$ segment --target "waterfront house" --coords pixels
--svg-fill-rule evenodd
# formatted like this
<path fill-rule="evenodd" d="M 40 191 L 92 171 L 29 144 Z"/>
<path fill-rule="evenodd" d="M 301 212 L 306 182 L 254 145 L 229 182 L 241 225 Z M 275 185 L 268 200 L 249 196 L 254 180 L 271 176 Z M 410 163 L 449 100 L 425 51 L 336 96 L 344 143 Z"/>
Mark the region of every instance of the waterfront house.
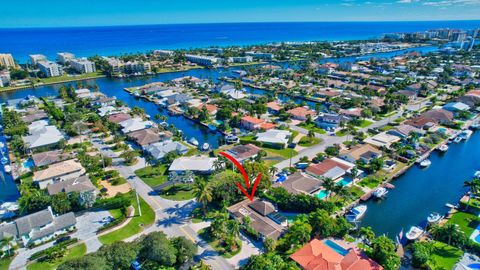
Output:
<path fill-rule="evenodd" d="M 48 119 L 48 115 L 42 110 L 34 110 L 32 111 L 27 111 L 27 114 L 21 117 L 22 121 L 28 124 L 29 124 L 35 121 Z"/>
<path fill-rule="evenodd" d="M 339 128 L 342 122 L 347 122 L 351 120 L 349 117 L 332 113 L 324 113 L 319 116 L 315 121 L 315 122 L 317 126 L 326 130 L 334 131 Z"/>
<path fill-rule="evenodd" d="M 117 114 L 112 114 L 107 117 L 107 120 L 110 122 L 119 124 L 118 123 L 131 119 L 131 118 L 130 114 L 126 113 L 115 113 Z"/>
<path fill-rule="evenodd" d="M 256 118 L 251 116 L 245 116 L 241 118 L 241 126 L 246 129 L 249 130 L 257 130 L 261 128 L 261 126 L 265 121 L 266 120 Z"/>
<path fill-rule="evenodd" d="M 398 126 L 388 131 L 387 130 L 387 134 L 393 135 L 402 138 L 406 138 L 413 133 L 417 134 L 421 136 L 425 134 L 426 132 L 423 130 L 410 125 L 404 124 L 402 124 Z"/>
<path fill-rule="evenodd" d="M 170 139 L 173 135 L 169 132 L 161 132 L 156 128 L 145 128 L 147 129 L 142 129 L 127 133 L 126 135 L 128 139 L 132 140 L 134 142 L 139 146 L 143 148 L 151 144 Z"/>
<path fill-rule="evenodd" d="M 274 187 L 282 187 L 290 193 L 293 194 L 304 194 L 309 195 L 313 194 L 321 189 L 322 189 L 323 180 L 319 179 L 320 178 L 313 177 L 308 174 L 298 171 L 290 175 L 289 175 L 285 181 L 276 183 L 275 182 Z"/>
<path fill-rule="evenodd" d="M 46 169 L 34 172 L 33 177 L 33 182 L 37 184 L 40 189 L 44 189 L 50 184 L 56 183 L 56 182 L 68 180 L 73 178 L 77 178 L 85 173 L 85 170 L 81 164 L 77 161 L 72 159 L 52 164 Z"/>
<path fill-rule="evenodd" d="M 53 212 L 50 206 L 47 209 L 21 217 L 9 223 L 4 223 L 0 225 L 0 241 L 8 237 L 12 237 L 17 241 L 21 242 L 22 246 L 27 246 L 31 244 L 37 245 L 49 240 L 57 236 L 68 232 L 75 228 L 76 222 L 75 215 L 71 212 L 58 216 L 54 216 Z"/>
<path fill-rule="evenodd" d="M 276 146 L 280 148 L 285 148 L 291 136 L 291 132 L 287 130 L 270 129 L 265 132 L 257 133 L 256 136 L 256 141 L 262 142 L 262 144 L 270 145 L 272 146 Z"/>
<path fill-rule="evenodd" d="M 279 113 L 282 108 L 278 101 L 273 101 L 266 104 L 268 112 L 275 115 Z"/>
<path fill-rule="evenodd" d="M 262 239 L 270 238 L 276 240 L 286 231 L 288 221 L 284 216 L 278 213 L 274 205 L 269 202 L 256 198 L 252 201 L 246 199 L 238 203 L 228 207 L 227 211 L 231 217 L 242 223 L 245 217 L 249 218 L 251 222 L 250 224 L 253 229 L 258 232 Z"/>
<path fill-rule="evenodd" d="M 316 177 L 323 178 L 330 178 L 334 180 L 339 179 L 347 174 L 356 165 L 350 162 L 337 158 L 333 158 L 327 159 L 317 164 L 313 164 L 306 168 L 305 172 Z"/>
<path fill-rule="evenodd" d="M 358 118 L 362 116 L 362 109 L 360 108 L 350 108 L 348 109 L 341 109 L 339 112 L 340 115 L 343 115 L 349 117 L 354 117 Z"/>
<path fill-rule="evenodd" d="M 143 121 L 142 119 L 138 118 L 133 118 L 126 120 L 119 123 L 122 127 L 122 132 L 125 134 L 130 132 L 149 128 L 153 126 L 153 123 L 150 121 Z"/>
<path fill-rule="evenodd" d="M 245 90 L 246 89 L 237 90 L 233 85 L 229 84 L 222 83 L 214 87 L 213 90 L 215 92 L 223 94 L 233 99 L 242 99 L 246 97 Z"/>
<path fill-rule="evenodd" d="M 205 103 L 197 106 L 198 109 L 201 110 L 205 109 L 208 113 L 209 115 L 214 116 L 218 111 L 218 107 L 216 105 L 210 104 L 205 104 Z"/>
<path fill-rule="evenodd" d="M 407 124 L 421 129 L 428 128 L 432 127 L 438 124 L 448 124 L 452 122 L 454 118 L 454 116 L 452 112 L 442 109 L 435 109 L 425 112 L 418 116 L 406 121 L 405 124 Z"/>
<path fill-rule="evenodd" d="M 371 145 L 367 144 L 358 144 L 360 145 L 353 146 L 351 149 L 342 151 L 340 154 L 341 158 L 352 163 L 355 163 L 360 160 L 366 164 L 370 163 L 371 160 L 382 156 L 382 151 Z"/>
<path fill-rule="evenodd" d="M 296 262 L 302 270 L 370 270 L 383 270 L 383 267 L 368 257 L 352 243 L 330 239 L 322 240 L 314 239 L 305 245 L 290 256 L 290 258 Z"/>
<path fill-rule="evenodd" d="M 84 89 L 76 89 L 75 92 L 76 97 L 82 99 L 90 99 L 94 98 L 94 96 L 92 92 L 88 89 L 82 88 Z"/>
<path fill-rule="evenodd" d="M 386 133 L 388 132 L 383 132 L 370 137 L 366 138 L 363 142 L 374 146 L 380 148 L 385 148 L 389 149 L 392 144 L 401 140 L 401 138 L 391 134 Z"/>
<path fill-rule="evenodd" d="M 196 173 L 209 174 L 213 172 L 215 168 L 215 163 L 218 158 L 212 158 L 205 156 L 189 156 L 187 157 L 180 157 L 174 160 L 170 166 L 168 171 L 172 172 L 183 173 L 187 171 L 191 171 Z"/>
<path fill-rule="evenodd" d="M 162 160 L 166 154 L 171 152 L 175 152 L 180 155 L 186 154 L 188 152 L 189 148 L 182 144 L 182 143 L 174 141 L 167 141 L 163 142 L 159 142 L 151 144 L 145 147 L 144 148 L 145 151 L 156 160 Z"/>
<path fill-rule="evenodd" d="M 61 133 L 56 126 L 50 125 L 47 120 L 39 120 L 31 123 L 28 127 L 29 131 L 29 135 L 22 137 L 26 147 L 31 150 L 36 149 L 43 147 L 52 147 L 58 144 L 64 137 Z"/>
<path fill-rule="evenodd" d="M 417 92 L 409 90 L 400 90 L 395 93 L 398 93 L 400 95 L 401 95 L 405 96 L 408 100 L 412 101 L 416 99 L 418 95 L 417 96 Z"/>
<path fill-rule="evenodd" d="M 87 175 L 83 175 L 76 178 L 74 178 L 48 185 L 47 190 L 49 195 L 53 195 L 62 192 L 64 192 L 68 194 L 72 192 L 85 193 L 90 193 L 94 195 L 94 198 L 97 194 L 97 189 L 92 183 Z"/>
<path fill-rule="evenodd" d="M 68 159 L 72 159 L 74 157 L 73 153 L 70 152 L 64 153 L 63 150 L 55 150 L 51 151 L 48 151 L 44 152 L 36 153 L 31 156 L 33 163 L 36 167 L 40 167 L 63 161 Z"/>
<path fill-rule="evenodd" d="M 231 148 L 225 151 L 231 156 L 234 157 L 237 161 L 242 162 L 245 160 L 251 160 L 255 158 L 258 154 L 261 149 L 258 147 L 252 144 L 248 144 L 244 145 L 238 145 Z"/>
<path fill-rule="evenodd" d="M 316 112 L 305 107 L 299 107 L 292 109 L 287 111 L 287 112 L 293 119 L 303 121 L 308 120 L 306 119 L 310 116 L 312 119 L 316 114 Z"/>
<path fill-rule="evenodd" d="M 466 111 L 470 110 L 470 106 L 464 103 L 460 102 L 452 102 L 445 104 L 442 108 L 445 110 L 455 113 Z"/>

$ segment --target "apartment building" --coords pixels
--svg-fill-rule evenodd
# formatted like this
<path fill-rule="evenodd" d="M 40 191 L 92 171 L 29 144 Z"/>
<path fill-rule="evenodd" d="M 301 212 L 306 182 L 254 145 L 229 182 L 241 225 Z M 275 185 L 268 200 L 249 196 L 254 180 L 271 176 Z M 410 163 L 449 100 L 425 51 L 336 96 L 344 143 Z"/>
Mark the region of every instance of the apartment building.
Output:
<path fill-rule="evenodd" d="M 69 63 L 70 62 L 74 59 L 75 59 L 75 55 L 71 53 L 67 52 L 59 52 L 61 53 L 57 53 L 57 56 L 58 62 L 64 65 Z"/>
<path fill-rule="evenodd" d="M 16 66 L 12 55 L 10 54 L 0 54 L 0 66 L 6 67 L 7 69 Z"/>
<path fill-rule="evenodd" d="M 41 72 L 47 77 L 54 77 L 61 76 L 63 75 L 63 71 L 62 67 L 58 64 L 54 62 L 50 61 L 41 61 L 36 63 Z"/>
<path fill-rule="evenodd" d="M 96 70 L 95 63 L 85 58 L 79 58 L 77 59 L 72 59 L 71 62 L 70 61 L 72 67 L 79 73 L 91 73 L 96 72 Z"/>

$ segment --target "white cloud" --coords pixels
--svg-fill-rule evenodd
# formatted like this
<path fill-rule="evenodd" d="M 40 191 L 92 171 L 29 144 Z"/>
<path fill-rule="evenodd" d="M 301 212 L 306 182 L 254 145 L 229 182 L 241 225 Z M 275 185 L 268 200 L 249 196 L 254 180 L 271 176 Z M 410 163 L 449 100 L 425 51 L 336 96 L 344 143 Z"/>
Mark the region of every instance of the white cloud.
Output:
<path fill-rule="evenodd" d="M 454 6 L 480 6 L 480 0 L 440 0 L 438 1 L 428 1 L 422 2 L 423 5 L 428 6 L 443 7 L 456 5 Z"/>

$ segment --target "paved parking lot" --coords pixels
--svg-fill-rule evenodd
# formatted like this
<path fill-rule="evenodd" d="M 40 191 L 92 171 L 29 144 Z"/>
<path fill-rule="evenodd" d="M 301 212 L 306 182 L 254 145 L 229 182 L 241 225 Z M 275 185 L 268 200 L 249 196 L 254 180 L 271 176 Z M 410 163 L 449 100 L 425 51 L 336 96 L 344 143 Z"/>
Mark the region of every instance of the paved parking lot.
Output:
<path fill-rule="evenodd" d="M 97 211 L 87 212 L 77 217 L 77 231 L 71 236 L 77 238 L 81 241 L 85 241 L 87 248 L 87 252 L 92 252 L 98 250 L 102 244 L 98 240 L 96 233 L 97 230 L 105 224 L 104 219 L 110 216 L 109 212 L 105 210 L 100 210 L 102 211 Z"/>

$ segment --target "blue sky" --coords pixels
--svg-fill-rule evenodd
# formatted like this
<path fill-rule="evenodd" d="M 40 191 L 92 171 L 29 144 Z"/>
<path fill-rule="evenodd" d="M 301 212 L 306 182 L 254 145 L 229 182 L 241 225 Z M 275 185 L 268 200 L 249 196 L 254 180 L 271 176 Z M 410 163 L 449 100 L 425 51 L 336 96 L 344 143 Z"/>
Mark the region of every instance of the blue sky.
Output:
<path fill-rule="evenodd" d="M 173 24 L 178 23 L 260 22 L 279 21 L 393 21 L 440 20 L 469 20 L 480 19 L 480 0 L 305 0 L 175 0 L 171 1 L 159 0 L 137 0 L 133 1 L 121 0 L 46 0 L 42 1 L 24 0 L 20 2 L 12 1 L 3 1 L 0 10 L 0 27 L 90 26 L 101 25 Z"/>

